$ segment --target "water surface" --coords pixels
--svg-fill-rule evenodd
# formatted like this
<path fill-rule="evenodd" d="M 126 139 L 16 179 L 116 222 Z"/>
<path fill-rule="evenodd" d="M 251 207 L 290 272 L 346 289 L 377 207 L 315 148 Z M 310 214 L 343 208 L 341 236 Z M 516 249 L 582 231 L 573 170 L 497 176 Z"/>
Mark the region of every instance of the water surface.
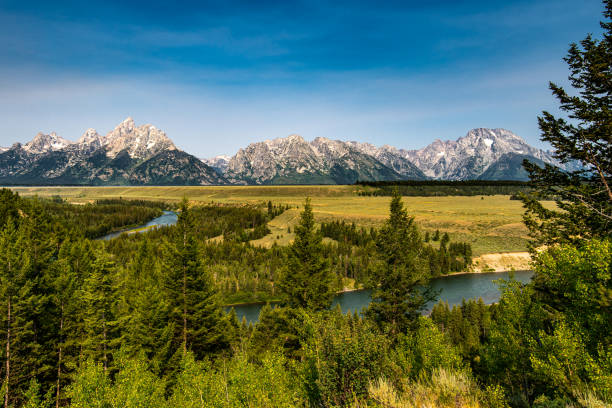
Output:
<path fill-rule="evenodd" d="M 487 305 L 497 302 L 501 296 L 497 286 L 494 282 L 499 279 L 509 279 L 510 272 L 494 273 L 466 274 L 452 275 L 433 279 L 430 284 L 434 289 L 440 291 L 439 299 L 448 302 L 450 306 L 461 304 L 462 300 L 482 298 Z M 332 308 L 339 304 L 344 313 L 361 312 L 371 301 L 371 290 L 360 290 L 347 292 L 336 295 L 333 301 Z M 239 320 L 245 317 L 248 322 L 257 322 L 259 313 L 264 304 L 251 304 L 245 305 L 233 306 Z M 514 278 L 519 282 L 528 283 L 533 275 L 533 271 L 515 271 Z M 431 311 L 435 301 L 427 305 L 427 312 Z"/>
<path fill-rule="evenodd" d="M 172 225 L 176 224 L 178 220 L 178 217 L 176 213 L 172 211 L 163 211 L 163 214 L 160 216 L 151 220 L 145 224 L 133 228 L 115 232 L 108 234 L 98 239 L 109 240 L 115 238 L 124 233 L 138 233 L 147 231 L 151 228 L 156 228 L 161 226 Z M 134 231 L 142 228 L 148 228 L 141 231 Z"/>

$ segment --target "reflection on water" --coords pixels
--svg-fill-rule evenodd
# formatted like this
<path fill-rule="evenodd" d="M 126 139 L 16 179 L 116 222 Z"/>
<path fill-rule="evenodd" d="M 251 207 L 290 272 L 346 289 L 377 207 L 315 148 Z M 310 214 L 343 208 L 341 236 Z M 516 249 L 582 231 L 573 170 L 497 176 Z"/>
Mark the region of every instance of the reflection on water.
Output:
<path fill-rule="evenodd" d="M 431 286 L 440 293 L 439 299 L 448 302 L 451 307 L 461 303 L 463 299 L 475 299 L 482 298 L 485 303 L 489 304 L 497 302 L 501 296 L 497 286 L 494 282 L 499 279 L 509 279 L 510 272 L 501 272 L 499 273 L 465 274 L 438 278 L 431 281 Z M 334 299 L 332 307 L 340 306 L 343 312 L 347 313 L 356 311 L 361 312 L 371 301 L 369 289 L 338 294 Z M 261 304 L 234 306 L 238 319 L 246 318 L 247 322 L 257 322 L 260 310 L 264 306 Z M 516 271 L 513 276 L 517 281 L 528 283 L 533 275 L 533 271 Z M 433 306 L 433 302 L 427 306 L 428 312 Z"/>

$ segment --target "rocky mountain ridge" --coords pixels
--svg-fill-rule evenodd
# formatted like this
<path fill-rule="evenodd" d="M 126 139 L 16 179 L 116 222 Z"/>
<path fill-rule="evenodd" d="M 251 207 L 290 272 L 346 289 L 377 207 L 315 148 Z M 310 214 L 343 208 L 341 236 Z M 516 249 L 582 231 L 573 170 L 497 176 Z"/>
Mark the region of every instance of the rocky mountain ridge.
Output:
<path fill-rule="evenodd" d="M 87 129 L 77 142 L 72 142 L 60 137 L 55 133 L 46 134 L 40 133 L 30 142 L 23 145 L 16 143 L 10 148 L 0 153 L 0 182 L 7 184 L 86 184 L 101 185 L 112 184 L 157 185 L 180 184 L 195 185 L 226 184 L 226 180 L 214 170 L 198 159 L 178 149 L 164 132 L 149 124 L 136 126 L 132 118 L 127 118 L 104 136 L 99 135 L 95 129 Z"/>
<path fill-rule="evenodd" d="M 435 179 L 462 180 L 479 178 L 489 167 L 503 156 L 511 153 L 535 158 L 543 162 L 561 166 L 559 162 L 548 152 L 530 146 L 521 138 L 515 134 L 505 129 L 497 129 L 477 128 L 469 131 L 465 136 L 453 141 L 446 141 L 436 140 L 429 145 L 419 150 L 401 150 L 401 155 L 412 162 L 429 177 Z"/>
<path fill-rule="evenodd" d="M 358 180 L 386 180 L 419 179 L 423 178 L 422 173 L 415 168 L 410 169 L 402 174 L 370 155 L 350 143 L 319 137 L 310 142 L 305 141 L 299 134 L 286 137 L 254 143 L 238 151 L 228 162 L 224 174 L 228 181 L 238 184 L 351 184 Z"/>
<path fill-rule="evenodd" d="M 132 118 L 127 118 L 104 136 L 91 127 L 74 143 L 54 133 L 38 133 L 33 140 L 23 145 L 17 143 L 6 149 L 0 149 L 0 184 L 91 184 L 96 185 L 119 184 L 177 184 L 198 185 L 223 184 L 351 184 L 358 180 L 493 179 L 526 179 L 527 175 L 521 165 L 522 159 L 527 158 L 541 165 L 547 163 L 563 167 L 550 153 L 530 146 L 521 138 L 508 130 L 479 128 L 471 130 L 465 136 L 453 141 L 436 140 L 424 148 L 416 150 L 401 149 L 388 145 L 378 147 L 368 143 L 334 140 L 318 137 L 309 142 L 297 135 L 251 143 L 231 157 L 222 155 L 209 159 L 198 159 L 177 148 L 162 130 L 150 124 L 137 126 Z"/>
<path fill-rule="evenodd" d="M 412 179 L 416 180 L 433 179 L 457 180 L 476 179 L 489 176 L 495 179 L 527 179 L 527 174 L 524 170 L 518 157 L 531 159 L 540 164 L 547 163 L 563 167 L 550 153 L 530 146 L 521 138 L 508 130 L 479 128 L 470 130 L 465 136 L 455 141 L 436 140 L 426 147 L 416 150 L 399 149 L 389 145 L 378 147 L 368 143 L 333 140 L 319 137 L 308 143 L 301 136 L 296 135 L 253 143 L 241 149 L 232 157 L 214 158 L 205 161 L 231 182 L 237 184 L 349 184 L 359 180 L 391 180 Z"/>

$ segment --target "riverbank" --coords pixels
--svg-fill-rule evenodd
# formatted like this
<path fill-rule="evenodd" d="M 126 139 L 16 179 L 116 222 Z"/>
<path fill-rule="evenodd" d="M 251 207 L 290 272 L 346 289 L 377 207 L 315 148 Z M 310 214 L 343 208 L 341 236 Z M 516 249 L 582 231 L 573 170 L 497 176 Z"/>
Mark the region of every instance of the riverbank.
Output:
<path fill-rule="evenodd" d="M 451 275 L 470 273 L 506 272 L 513 270 L 526 270 L 531 269 L 530 264 L 532 259 L 529 252 L 505 252 L 503 253 L 495 253 L 483 254 L 477 257 L 474 257 L 472 266 L 469 271 L 455 273 Z"/>

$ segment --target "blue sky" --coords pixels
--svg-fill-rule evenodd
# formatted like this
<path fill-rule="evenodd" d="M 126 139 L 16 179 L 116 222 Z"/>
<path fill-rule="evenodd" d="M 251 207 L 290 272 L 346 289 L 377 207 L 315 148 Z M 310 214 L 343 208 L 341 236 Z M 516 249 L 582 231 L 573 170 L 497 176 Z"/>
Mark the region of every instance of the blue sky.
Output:
<path fill-rule="evenodd" d="M 579 41 L 588 33 L 599 34 L 602 5 L 599 0 L 509 1 L 316 1 L 163 1 L 0 1 L 0 146 L 30 140 L 38 131 L 55 132 L 74 141 L 90 126 L 104 134 L 129 115 L 139 124 L 151 123 L 166 131 L 178 146 L 201 157 L 233 152 L 249 143 L 298 133 L 310 140 L 318 136 L 411 148 L 423 147 L 435 139 L 456 139 L 476 127 L 504 127 L 540 147 L 536 116 L 545 109 L 554 111 L 556 105 L 546 86 L 550 80 L 565 84 L 568 70 L 562 60 L 570 42 Z"/>

